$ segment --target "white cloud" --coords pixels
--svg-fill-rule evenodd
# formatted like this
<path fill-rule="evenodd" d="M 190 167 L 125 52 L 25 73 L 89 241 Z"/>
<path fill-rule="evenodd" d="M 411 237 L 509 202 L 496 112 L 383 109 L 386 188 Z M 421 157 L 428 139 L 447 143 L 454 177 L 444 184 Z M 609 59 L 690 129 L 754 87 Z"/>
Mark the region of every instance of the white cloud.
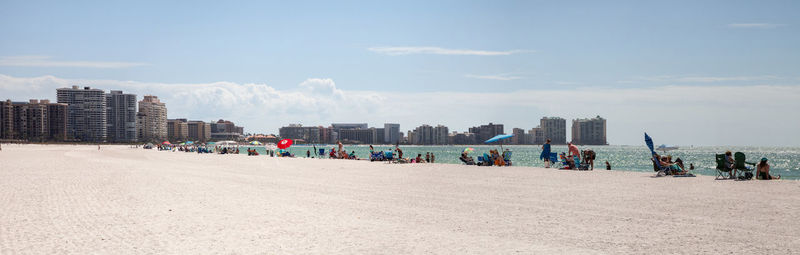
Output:
<path fill-rule="evenodd" d="M 642 144 L 642 133 L 646 131 L 666 143 L 682 145 L 777 145 L 800 146 L 800 137 L 795 130 L 800 124 L 800 118 L 793 118 L 800 107 L 800 86 L 774 86 L 768 85 L 746 86 L 661 86 L 642 88 L 618 88 L 580 87 L 573 89 L 524 90 L 501 92 L 470 91 L 412 92 L 386 91 L 355 91 L 338 89 L 332 79 L 307 79 L 291 89 L 277 89 L 265 84 L 222 82 L 192 84 L 80 79 L 66 79 L 50 76 L 25 78 L 0 75 L 0 96 L 17 101 L 25 101 L 32 98 L 55 99 L 55 88 L 77 85 L 97 87 L 107 90 L 118 89 L 139 95 L 154 94 L 167 104 L 169 118 L 183 117 L 204 120 L 229 119 L 244 126 L 248 132 L 262 132 L 275 133 L 279 127 L 293 123 L 308 125 L 328 125 L 333 122 L 366 122 L 377 126 L 383 123 L 401 123 L 403 131 L 422 124 L 445 124 L 452 130 L 462 131 L 471 126 L 492 122 L 505 124 L 507 133 L 514 127 L 529 129 L 536 126 L 541 116 L 559 116 L 569 119 L 599 115 L 608 119 L 608 137 L 611 144 Z"/>
<path fill-rule="evenodd" d="M 450 49 L 438 47 L 423 46 L 419 47 L 374 47 L 368 48 L 368 50 L 374 52 L 394 56 L 400 55 L 421 54 L 451 55 L 463 55 L 486 56 L 501 56 L 521 53 L 534 52 L 529 50 L 520 50 L 498 51 L 463 49 Z"/>
<path fill-rule="evenodd" d="M 126 68 L 131 67 L 148 65 L 144 63 L 128 62 L 113 62 L 91 61 L 72 61 L 54 60 L 49 56 L 7 56 L 5 57 L 0 57 L 0 66 L 38 67 L 70 67 L 93 68 Z"/>
<path fill-rule="evenodd" d="M 775 28 L 784 26 L 787 24 L 766 23 L 732 23 L 727 25 L 729 26 L 727 27 L 736 28 L 753 28 L 760 29 Z"/>
<path fill-rule="evenodd" d="M 658 76 L 641 76 L 622 81 L 619 83 L 631 83 L 654 82 L 690 83 L 702 83 L 735 82 L 758 81 L 767 81 L 783 79 L 783 77 L 769 75 L 755 76 L 683 76 L 663 75 Z"/>
<path fill-rule="evenodd" d="M 468 74 L 464 76 L 468 78 L 482 79 L 495 80 L 506 81 L 522 79 L 522 77 L 509 75 L 509 74 L 486 75 L 478 75 Z"/>

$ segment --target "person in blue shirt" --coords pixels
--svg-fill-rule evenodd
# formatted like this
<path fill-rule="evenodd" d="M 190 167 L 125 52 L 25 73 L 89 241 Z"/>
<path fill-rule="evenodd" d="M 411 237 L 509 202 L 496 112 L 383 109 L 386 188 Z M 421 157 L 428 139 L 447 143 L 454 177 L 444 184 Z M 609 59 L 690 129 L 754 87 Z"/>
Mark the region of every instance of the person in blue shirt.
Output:
<path fill-rule="evenodd" d="M 551 149 L 550 144 L 551 140 L 549 139 L 547 139 L 545 144 L 542 145 L 542 152 L 540 156 L 540 159 L 543 159 L 545 163 L 545 168 L 549 168 L 550 166 L 550 159 Z"/>

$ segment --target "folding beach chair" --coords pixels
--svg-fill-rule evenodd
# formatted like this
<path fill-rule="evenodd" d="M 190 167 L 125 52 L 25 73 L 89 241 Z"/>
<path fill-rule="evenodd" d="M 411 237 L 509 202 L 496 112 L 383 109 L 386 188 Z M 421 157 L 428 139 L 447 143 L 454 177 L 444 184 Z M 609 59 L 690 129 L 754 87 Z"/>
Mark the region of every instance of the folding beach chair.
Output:
<path fill-rule="evenodd" d="M 751 179 L 753 176 L 752 171 L 753 171 L 756 164 L 755 163 L 747 162 L 745 160 L 746 158 L 744 153 L 740 152 L 736 152 L 734 155 L 735 164 L 734 165 L 734 169 L 738 171 L 737 178 L 742 179 L 744 176 L 744 179 Z M 747 165 L 751 165 L 753 167 L 748 167 Z M 747 178 L 748 174 L 746 173 L 749 173 L 749 178 Z"/>
<path fill-rule="evenodd" d="M 715 156 L 715 160 L 717 165 L 716 167 L 717 173 L 717 177 L 714 179 L 719 179 L 719 177 L 722 177 L 722 179 L 726 179 L 728 178 L 723 175 L 727 173 L 729 175 L 732 170 L 732 169 L 729 168 L 725 159 L 725 154 L 716 154 Z"/>

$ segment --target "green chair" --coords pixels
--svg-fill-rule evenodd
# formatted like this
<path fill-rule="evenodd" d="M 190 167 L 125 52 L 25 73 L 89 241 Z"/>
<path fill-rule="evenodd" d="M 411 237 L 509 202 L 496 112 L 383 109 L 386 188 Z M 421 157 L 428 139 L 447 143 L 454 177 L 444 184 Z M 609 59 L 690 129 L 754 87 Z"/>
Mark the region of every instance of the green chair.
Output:
<path fill-rule="evenodd" d="M 737 177 L 738 179 L 738 176 L 742 176 L 746 173 L 752 173 L 756 164 L 750 162 L 746 162 L 746 158 L 744 153 L 740 152 L 736 152 L 734 155 L 734 169 L 738 171 L 739 171 Z M 747 165 L 751 165 L 753 167 L 747 167 Z"/>
<path fill-rule="evenodd" d="M 719 179 L 719 177 L 722 177 L 722 179 L 727 179 L 725 176 L 726 172 L 730 177 L 730 171 L 731 173 L 732 169 L 728 167 L 727 163 L 725 159 L 725 154 L 716 154 L 715 156 L 717 167 L 716 165 L 717 175 L 716 179 Z"/>

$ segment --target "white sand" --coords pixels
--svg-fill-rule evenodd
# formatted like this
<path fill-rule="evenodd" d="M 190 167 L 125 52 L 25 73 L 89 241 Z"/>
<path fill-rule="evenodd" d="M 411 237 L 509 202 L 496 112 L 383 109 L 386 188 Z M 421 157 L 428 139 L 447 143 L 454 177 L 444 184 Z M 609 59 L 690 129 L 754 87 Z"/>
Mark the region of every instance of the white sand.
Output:
<path fill-rule="evenodd" d="M 129 148 L 125 146 L 105 146 L 98 152 L 96 146 L 15 145 L 4 144 L 0 153 L 0 254 L 98 253 L 102 254 L 155 253 L 185 254 L 226 253 L 363 253 L 459 253 L 638 253 L 775 254 L 800 253 L 800 181 L 716 181 L 707 175 L 695 178 L 652 178 L 650 173 L 607 171 L 580 172 L 521 167 L 501 168 L 438 164 L 389 164 L 376 162 L 163 152 Z"/>

